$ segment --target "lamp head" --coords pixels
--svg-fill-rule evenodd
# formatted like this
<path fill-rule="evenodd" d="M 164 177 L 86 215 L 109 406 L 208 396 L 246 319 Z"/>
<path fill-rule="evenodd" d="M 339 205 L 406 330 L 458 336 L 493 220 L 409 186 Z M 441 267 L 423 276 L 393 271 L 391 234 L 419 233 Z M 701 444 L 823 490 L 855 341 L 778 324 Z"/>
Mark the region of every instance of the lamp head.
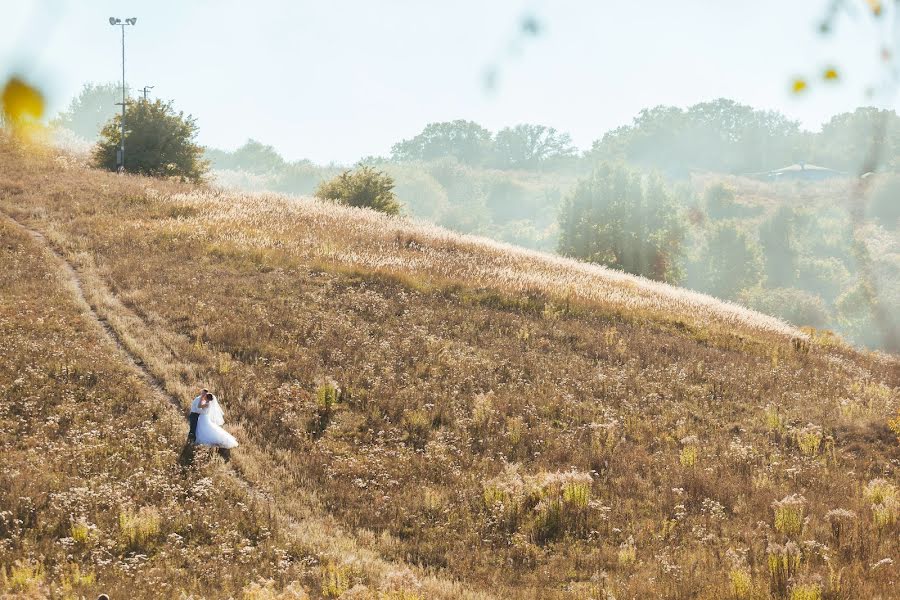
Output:
<path fill-rule="evenodd" d="M 126 23 L 127 23 L 131 25 L 135 25 L 136 23 L 136 18 L 130 18 L 126 19 Z"/>
<path fill-rule="evenodd" d="M 120 23 L 121 22 L 120 19 L 114 17 L 110 17 L 109 20 L 110 25 L 116 25 Z"/>

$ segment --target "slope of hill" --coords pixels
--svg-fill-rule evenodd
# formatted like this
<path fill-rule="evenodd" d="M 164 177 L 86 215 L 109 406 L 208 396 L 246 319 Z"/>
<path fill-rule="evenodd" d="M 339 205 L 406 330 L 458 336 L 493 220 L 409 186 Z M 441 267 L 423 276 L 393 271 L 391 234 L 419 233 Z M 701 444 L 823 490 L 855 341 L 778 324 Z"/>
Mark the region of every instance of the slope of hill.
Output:
<path fill-rule="evenodd" d="M 216 390 L 241 444 L 228 469 L 213 458 L 199 465 L 235 499 L 214 500 L 224 522 L 240 524 L 246 513 L 233 511 L 244 483 L 271 495 L 271 524 L 260 556 L 237 567 L 221 591 L 204 584 L 201 594 L 228 597 L 259 577 L 272 577 L 278 590 L 295 580 L 317 596 L 368 595 L 375 597 L 459 597 L 464 590 L 513 598 L 701 597 L 767 598 L 819 592 L 824 597 L 889 598 L 898 574 L 898 442 L 885 424 L 900 403 L 900 365 L 895 358 L 857 352 L 831 338 L 805 334 L 775 319 L 703 296 L 594 267 L 362 211 L 275 196 L 244 196 L 92 171 L 66 156 L 24 149 L 6 139 L 0 148 L 0 210 L 43 236 L 74 267 L 89 304 L 168 395 L 186 403 L 200 385 Z M 6 327 L 3 344 L 34 347 L 3 375 L 5 417 L 53 397 L 53 387 L 11 394 L 25 365 L 54 368 L 54 357 L 38 350 L 43 333 Z M 63 409 L 87 411 L 103 427 L 119 427 L 123 365 L 96 374 L 99 390 L 84 406 L 76 395 L 59 400 Z M 176 481 L 177 422 L 166 416 L 166 436 L 115 440 L 128 451 L 156 457 L 139 477 Z M 29 523 L 15 543 L 0 548 L 0 562 L 32 561 L 70 535 L 62 519 L 54 528 Z M 191 565 L 159 558 L 171 548 L 161 540 L 142 553 L 164 565 L 172 589 L 192 590 Z M 5 268 L 4 276 L 37 311 L 56 306 L 35 297 L 38 267 Z M 240 542 L 193 536 L 190 543 L 217 553 L 216 564 L 240 565 Z M 4 512 L 19 499 L 75 489 L 77 482 L 61 477 L 0 498 Z M 183 523 L 185 508 L 151 496 L 130 498 L 136 515 L 160 511 Z M 112 483 L 127 476 L 93 454 L 110 453 L 111 442 L 101 440 L 83 464 Z M 116 578 L 78 546 L 67 551 L 111 585 Z M 90 516 L 103 532 L 116 529 L 104 510 L 77 496 Z M 21 472 L 33 459 L 24 443 L 8 463 Z M 4 246 L 19 249 L 27 240 L 5 225 Z M 90 359 L 101 347 L 84 338 L 70 342 Z M 278 549 L 290 554 L 295 572 L 279 573 Z M 61 553 L 44 579 L 61 586 Z M 78 333 L 57 320 L 59 336 Z M 139 457 L 123 458 L 115 464 L 137 466 Z M 127 389 L 144 385 L 131 374 Z M 135 432 L 163 431 L 158 423 Z"/>
<path fill-rule="evenodd" d="M 204 454 L 198 457 L 189 476 L 179 465 L 177 448 L 183 436 L 180 419 L 157 400 L 137 371 L 128 367 L 92 321 L 85 319 L 45 252 L 17 227 L 4 220 L 0 224 L 0 273 L 3 303 L 0 312 L 0 388 L 4 392 L 0 412 L 0 447 L 3 457 L 0 473 L 0 557 L 3 587 L 13 595 L 80 594 L 101 585 L 101 589 L 129 589 L 136 574 L 154 595 L 174 589 L 205 594 L 234 588 L 232 582 L 270 576 L 279 570 L 280 553 L 273 541 L 265 508 L 247 499 Z M 255 564 L 217 560 L 223 547 L 239 547 Z"/>

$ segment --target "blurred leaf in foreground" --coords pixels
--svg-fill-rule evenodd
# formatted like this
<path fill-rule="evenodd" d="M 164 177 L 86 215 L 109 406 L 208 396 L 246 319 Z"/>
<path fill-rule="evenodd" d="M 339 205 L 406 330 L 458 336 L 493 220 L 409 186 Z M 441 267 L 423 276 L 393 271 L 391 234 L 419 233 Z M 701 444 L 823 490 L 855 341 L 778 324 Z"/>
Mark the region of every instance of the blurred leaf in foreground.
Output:
<path fill-rule="evenodd" d="M 44 98 L 41 92 L 18 77 L 13 77 L 5 84 L 0 101 L 0 107 L 5 121 L 15 125 L 37 122 L 44 114 Z"/>
<path fill-rule="evenodd" d="M 882 2 L 879 0 L 866 0 L 869 7 L 872 13 L 876 16 L 880 16 L 882 13 Z"/>

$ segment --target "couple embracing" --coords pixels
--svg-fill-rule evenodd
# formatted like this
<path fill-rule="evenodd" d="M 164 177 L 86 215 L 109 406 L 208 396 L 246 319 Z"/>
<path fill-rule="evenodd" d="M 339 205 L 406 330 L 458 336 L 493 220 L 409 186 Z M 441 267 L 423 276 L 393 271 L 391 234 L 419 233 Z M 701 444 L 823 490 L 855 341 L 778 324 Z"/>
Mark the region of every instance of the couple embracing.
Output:
<path fill-rule="evenodd" d="M 202 389 L 200 394 L 192 402 L 189 417 L 189 427 L 188 442 L 195 445 L 210 446 L 219 448 L 230 449 L 238 446 L 237 440 L 221 427 L 224 423 L 224 415 L 216 397 L 206 389 Z"/>

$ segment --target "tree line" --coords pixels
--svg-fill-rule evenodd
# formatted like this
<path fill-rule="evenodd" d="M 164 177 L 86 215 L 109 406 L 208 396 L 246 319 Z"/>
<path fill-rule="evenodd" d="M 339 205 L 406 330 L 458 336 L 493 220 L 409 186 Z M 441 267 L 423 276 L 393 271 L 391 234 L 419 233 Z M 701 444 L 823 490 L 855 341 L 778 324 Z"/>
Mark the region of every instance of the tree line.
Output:
<path fill-rule="evenodd" d="M 451 157 L 467 167 L 519 170 L 565 170 L 586 173 L 599 161 L 621 162 L 658 172 L 670 178 L 683 178 L 695 171 L 748 174 L 786 166 L 791 163 L 808 162 L 852 173 L 862 168 L 874 139 L 879 143 L 879 161 L 866 167 L 892 171 L 900 167 L 896 158 L 900 149 L 900 118 L 894 111 L 866 108 L 834 116 L 817 132 L 804 131 L 799 123 L 775 111 L 759 109 L 721 98 L 687 107 L 659 106 L 642 110 L 631 123 L 606 132 L 582 153 L 574 146 L 570 135 L 543 124 L 522 123 L 492 132 L 476 122 L 461 119 L 427 124 L 418 135 L 394 143 L 388 156 L 361 159 L 364 164 L 429 162 Z M 54 122 L 89 140 L 96 140 L 104 126 L 117 115 L 122 90 L 116 83 L 86 85 Z M 251 140 L 249 144 L 233 152 L 205 148 L 206 157 L 214 167 L 263 171 L 282 168 L 286 162 L 273 148 Z"/>

